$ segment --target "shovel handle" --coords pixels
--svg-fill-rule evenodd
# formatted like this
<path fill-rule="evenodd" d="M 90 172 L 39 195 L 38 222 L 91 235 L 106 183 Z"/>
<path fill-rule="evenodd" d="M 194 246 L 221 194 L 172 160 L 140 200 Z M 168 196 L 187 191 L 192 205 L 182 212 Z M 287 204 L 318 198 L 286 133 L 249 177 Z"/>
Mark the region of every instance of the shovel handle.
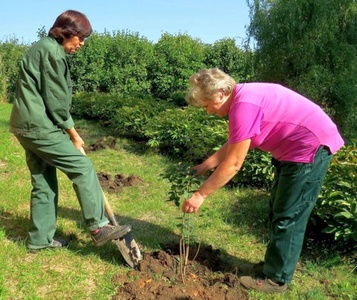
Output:
<path fill-rule="evenodd" d="M 105 210 L 107 214 L 107 216 L 110 221 L 112 225 L 117 226 L 118 224 L 117 220 L 116 219 L 113 211 L 102 189 L 102 193 L 104 200 L 104 204 Z"/>
<path fill-rule="evenodd" d="M 101 188 L 102 195 L 103 195 L 105 211 L 106 211 L 108 218 L 112 225 L 117 226 L 118 224 L 117 220 L 116 219 L 113 211 L 108 201 L 106 196 L 105 195 L 103 190 Z M 80 151 L 82 154 L 86 155 L 86 154 L 83 147 L 82 148 L 81 146 Z"/>

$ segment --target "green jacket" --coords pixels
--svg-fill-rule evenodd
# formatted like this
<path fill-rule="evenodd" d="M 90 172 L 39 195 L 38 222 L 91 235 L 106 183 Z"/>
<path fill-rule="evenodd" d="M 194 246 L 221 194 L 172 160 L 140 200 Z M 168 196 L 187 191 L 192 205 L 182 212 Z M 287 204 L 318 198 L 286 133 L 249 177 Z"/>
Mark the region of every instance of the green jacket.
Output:
<path fill-rule="evenodd" d="M 69 68 L 63 46 L 59 44 L 56 40 L 48 36 L 35 43 L 28 51 L 21 62 L 19 74 L 12 111 L 10 119 L 10 132 L 19 135 L 31 138 L 37 138 L 44 139 L 49 138 L 51 133 L 65 130 L 73 127 L 74 123 L 70 113 L 70 109 L 72 104 L 72 86 Z"/>

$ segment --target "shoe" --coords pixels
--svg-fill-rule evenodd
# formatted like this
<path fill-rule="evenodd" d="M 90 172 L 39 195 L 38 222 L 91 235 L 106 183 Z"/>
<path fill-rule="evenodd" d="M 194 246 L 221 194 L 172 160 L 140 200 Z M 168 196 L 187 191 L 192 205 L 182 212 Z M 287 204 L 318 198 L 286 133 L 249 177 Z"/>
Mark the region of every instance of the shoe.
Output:
<path fill-rule="evenodd" d="M 93 241 L 96 246 L 100 246 L 109 241 L 112 240 L 118 239 L 122 237 L 132 230 L 130 225 L 118 226 L 106 225 L 102 227 L 101 227 L 97 233 L 92 233 L 92 237 Z"/>
<path fill-rule="evenodd" d="M 263 269 L 264 265 L 264 261 L 260 261 L 260 262 L 255 264 L 249 263 L 242 264 L 238 266 L 238 272 L 243 273 L 241 274 L 247 275 L 258 276 L 256 277 L 263 276 L 264 278 Z"/>
<path fill-rule="evenodd" d="M 66 240 L 60 239 L 53 239 L 52 243 L 49 246 L 41 248 L 33 249 L 28 249 L 28 252 L 34 254 L 39 252 L 39 251 L 47 249 L 52 250 L 56 250 L 67 247 L 68 246 L 68 242 Z"/>
<path fill-rule="evenodd" d="M 266 277 L 264 278 L 253 278 L 250 276 L 243 276 L 239 278 L 241 283 L 245 288 L 263 292 L 274 293 L 282 293 L 286 291 L 287 291 L 287 284 L 281 284 L 273 282 L 272 280 Z"/>

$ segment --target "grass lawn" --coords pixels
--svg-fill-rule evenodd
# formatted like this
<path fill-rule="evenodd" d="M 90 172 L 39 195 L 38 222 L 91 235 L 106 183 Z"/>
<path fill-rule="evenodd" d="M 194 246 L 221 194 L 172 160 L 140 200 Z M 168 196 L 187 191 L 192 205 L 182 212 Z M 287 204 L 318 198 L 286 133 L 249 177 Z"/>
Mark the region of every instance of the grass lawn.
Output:
<path fill-rule="evenodd" d="M 60 251 L 43 251 L 35 255 L 27 253 L 26 242 L 29 225 L 29 198 L 31 186 L 23 150 L 17 141 L 8 131 L 8 122 L 11 109 L 11 104 L 0 104 L 0 243 L 0 299 L 111 299 L 116 290 L 111 278 L 116 274 L 129 272 L 129 268 L 125 266 L 119 252 L 114 244 L 110 243 L 98 248 L 93 245 L 82 218 L 81 211 L 70 182 L 64 174 L 58 172 L 60 191 L 60 196 L 57 229 L 58 235 L 70 240 L 70 248 Z M 106 172 L 112 175 L 121 174 L 138 176 L 143 180 L 143 184 L 123 188 L 118 194 L 106 194 L 120 224 L 129 223 L 133 225 L 133 232 L 142 252 L 149 252 L 160 249 L 161 245 L 171 241 L 176 243 L 180 235 L 178 218 L 182 216 L 180 209 L 168 201 L 169 183 L 160 179 L 160 174 L 175 162 L 148 149 L 144 143 L 137 143 L 117 137 L 116 149 L 106 149 L 88 153 L 98 172 Z M 258 262 L 263 258 L 268 236 L 266 227 L 268 194 L 258 190 L 234 190 L 222 189 L 206 200 L 199 214 L 193 218 L 195 223 L 195 235 L 199 236 L 202 242 L 220 250 L 231 263 L 233 268 L 242 262 Z M 289 291 L 283 295 L 268 295 L 250 291 L 250 299 L 357 299 L 357 288 L 356 267 L 350 258 L 323 248 L 310 250 L 305 247 Z M 88 145 L 105 136 L 114 135 L 93 122 L 78 119 L 77 128 Z"/>

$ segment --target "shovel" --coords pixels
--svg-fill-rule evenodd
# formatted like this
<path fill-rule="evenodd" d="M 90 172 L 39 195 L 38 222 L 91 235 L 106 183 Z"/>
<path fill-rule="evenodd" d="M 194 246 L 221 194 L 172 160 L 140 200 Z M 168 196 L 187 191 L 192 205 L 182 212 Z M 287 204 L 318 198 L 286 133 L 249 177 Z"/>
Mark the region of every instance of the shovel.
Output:
<path fill-rule="evenodd" d="M 142 259 L 141 253 L 137 244 L 131 232 L 130 232 L 125 235 L 119 239 L 113 240 L 113 241 L 117 246 L 123 257 L 129 266 L 133 268 L 137 268 L 140 260 Z M 119 225 L 112 210 L 106 197 L 103 191 L 102 191 L 104 199 L 104 203 L 106 212 L 111 225 L 115 226 Z"/>
<path fill-rule="evenodd" d="M 113 241 L 117 246 L 123 257 L 128 265 L 133 268 L 137 268 L 140 260 L 142 259 L 141 253 L 137 244 L 131 232 L 130 232 L 122 237 Z M 108 219 L 113 226 L 117 226 L 119 225 L 114 214 L 112 209 L 102 189 L 102 193 L 104 200 L 104 205 L 105 209 Z M 82 147 L 80 152 L 85 155 L 87 155 Z"/>

